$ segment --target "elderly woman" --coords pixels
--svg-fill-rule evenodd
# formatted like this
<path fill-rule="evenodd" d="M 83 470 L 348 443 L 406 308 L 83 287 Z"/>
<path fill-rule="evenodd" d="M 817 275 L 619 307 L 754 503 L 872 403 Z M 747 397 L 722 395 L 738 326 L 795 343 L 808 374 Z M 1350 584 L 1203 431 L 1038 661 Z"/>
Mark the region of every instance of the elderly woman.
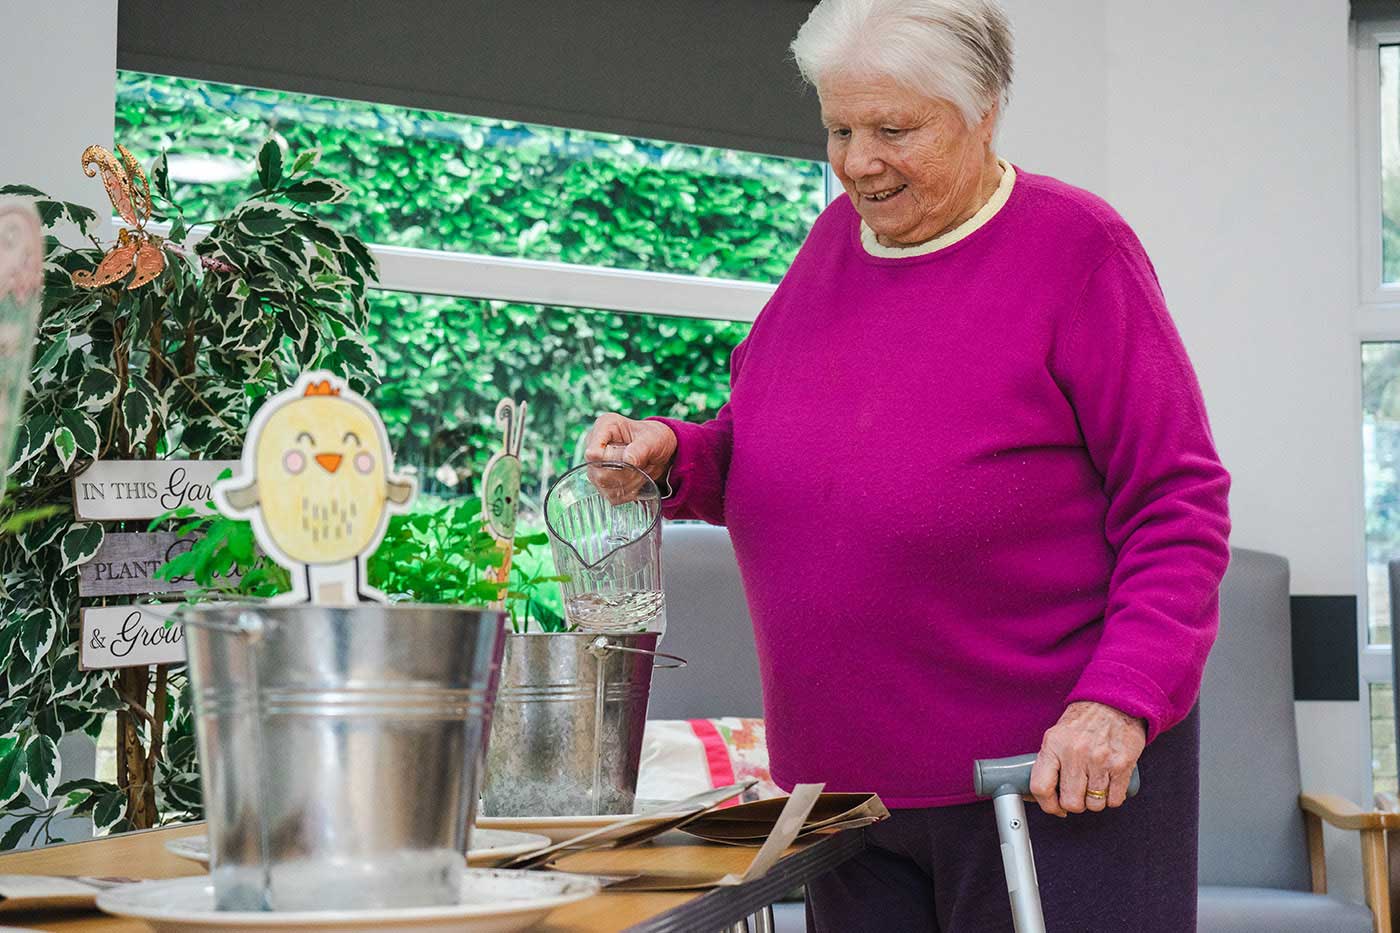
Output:
<path fill-rule="evenodd" d="M 1031 784 L 1041 809 L 1030 814 L 1046 921 L 1052 931 L 1195 930 L 1198 728 L 1194 706 L 1218 619 L 1218 587 L 1228 559 L 1227 474 L 1217 458 L 1196 380 L 1143 246 L 1123 219 L 1095 195 L 999 160 L 992 146 L 1013 70 L 1009 24 L 994 0 L 822 0 L 792 43 L 799 67 L 819 93 L 830 162 L 847 195 L 826 208 L 731 364 L 731 400 L 705 424 L 604 414 L 591 429 L 589 457 L 624 443 L 626 458 L 669 487 L 666 515 L 728 525 L 752 610 L 763 680 L 772 772 L 778 783 L 825 782 L 828 791 L 878 791 L 894 815 L 866 831 L 866 851 L 808 888 L 811 925 L 816 931 L 1010 931 L 1011 921 L 993 811 L 972 794 L 972 761 L 1040 749 Z M 1141 766 L 1143 792 L 1124 801 L 1132 767 Z"/>

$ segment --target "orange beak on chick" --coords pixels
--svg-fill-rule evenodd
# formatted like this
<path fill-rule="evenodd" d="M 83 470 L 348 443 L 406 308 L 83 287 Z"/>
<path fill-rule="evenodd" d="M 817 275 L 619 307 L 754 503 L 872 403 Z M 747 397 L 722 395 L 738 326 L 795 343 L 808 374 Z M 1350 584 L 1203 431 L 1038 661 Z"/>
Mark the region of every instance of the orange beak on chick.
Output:
<path fill-rule="evenodd" d="M 314 458 L 319 465 L 328 472 L 333 473 L 337 471 L 344 458 L 342 454 L 328 453 L 316 454 Z"/>

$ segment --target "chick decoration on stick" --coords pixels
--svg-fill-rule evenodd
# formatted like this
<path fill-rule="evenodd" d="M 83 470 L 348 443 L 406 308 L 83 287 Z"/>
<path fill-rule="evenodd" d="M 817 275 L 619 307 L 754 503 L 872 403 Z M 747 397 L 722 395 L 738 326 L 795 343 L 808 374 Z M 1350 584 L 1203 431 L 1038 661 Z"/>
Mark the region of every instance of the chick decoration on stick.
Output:
<path fill-rule="evenodd" d="M 267 555 L 290 571 L 294 591 L 277 598 L 276 602 L 336 605 L 387 601 L 384 595 L 366 584 L 366 561 L 382 540 L 390 513 L 405 512 L 416 491 L 413 479 L 395 475 L 387 433 L 377 410 L 328 372 L 303 373 L 293 387 L 268 399 L 253 419 L 243 449 L 241 475 L 214 485 L 215 506 L 226 516 L 250 519 L 259 545 Z"/>
<path fill-rule="evenodd" d="M 481 496 L 485 525 L 504 554 L 503 562 L 496 572 L 487 571 L 487 577 L 502 585 L 508 582 L 512 559 L 523 464 L 520 459 L 527 404 L 507 398 L 499 401 L 495 415 L 497 423 L 503 430 L 502 448 L 491 457 L 483 471 L 481 483 Z M 504 606 L 504 594 L 497 607 Z"/>

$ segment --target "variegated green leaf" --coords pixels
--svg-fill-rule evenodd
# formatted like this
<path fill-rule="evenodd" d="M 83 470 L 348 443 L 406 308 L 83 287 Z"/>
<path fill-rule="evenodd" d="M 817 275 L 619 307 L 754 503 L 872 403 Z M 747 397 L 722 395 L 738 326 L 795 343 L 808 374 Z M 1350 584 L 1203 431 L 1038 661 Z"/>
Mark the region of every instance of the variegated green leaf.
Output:
<path fill-rule="evenodd" d="M 98 802 L 93 810 L 93 816 L 94 826 L 99 829 L 107 829 L 116 823 L 121 819 L 125 800 L 120 791 L 94 794 Z"/>
<path fill-rule="evenodd" d="M 0 806 L 5 806 L 20 795 L 20 790 L 24 782 L 24 749 L 20 748 L 20 737 L 16 735 L 0 735 Z"/>
<path fill-rule="evenodd" d="M 38 813 L 29 813 L 15 819 L 0 838 L 0 851 L 8 851 L 19 846 L 25 835 L 33 829 L 34 825 L 42 815 Z"/>
<path fill-rule="evenodd" d="M 133 375 L 127 391 L 123 396 L 121 406 L 123 421 L 131 438 L 135 440 L 144 439 L 155 424 L 157 416 L 157 400 L 155 391 L 144 378 L 138 375 Z"/>
<path fill-rule="evenodd" d="M 63 470 L 67 470 L 71 465 L 77 453 L 77 443 L 71 430 L 65 426 L 60 426 L 55 431 L 53 437 L 53 444 Z"/>
<path fill-rule="evenodd" d="M 278 186 L 282 179 L 283 169 L 283 158 L 280 146 L 275 138 L 269 138 L 262 147 L 257 158 L 257 175 L 259 184 L 265 191 Z"/>
<path fill-rule="evenodd" d="M 297 215 L 288 208 L 263 202 L 255 202 L 235 213 L 235 217 L 238 229 L 250 237 L 261 238 L 274 237 L 291 228 L 298 220 Z"/>
<path fill-rule="evenodd" d="M 79 456 L 95 457 L 99 450 L 101 439 L 97 425 L 91 418 L 82 412 L 74 410 L 65 410 L 60 416 L 60 425 L 72 434 Z"/>
<path fill-rule="evenodd" d="M 293 161 L 289 174 L 294 176 L 314 168 L 321 156 L 321 151 L 319 147 L 313 147 L 301 151 Z"/>
<path fill-rule="evenodd" d="M 202 454 L 219 441 L 222 435 L 218 425 L 210 419 L 187 422 L 181 437 L 181 444 L 193 454 Z"/>
<path fill-rule="evenodd" d="M 14 692 L 21 692 L 43 672 L 40 664 L 27 658 L 19 648 L 18 638 L 15 643 L 16 649 L 11 652 L 8 667 L 5 673 L 5 679 L 10 690 Z"/>
<path fill-rule="evenodd" d="M 103 527 L 97 522 L 74 523 L 63 535 L 60 547 L 62 558 L 61 573 L 65 573 L 92 558 L 100 547 L 104 537 Z"/>
<path fill-rule="evenodd" d="M 59 367 L 68 352 L 68 333 L 65 331 L 52 339 L 42 354 L 34 363 L 30 380 L 32 385 L 39 386 L 48 384 L 57 373 Z"/>
<path fill-rule="evenodd" d="M 350 366 L 363 370 L 370 370 L 373 365 L 373 358 L 369 349 L 362 341 L 352 338 L 344 338 L 335 343 L 335 353 Z"/>
<path fill-rule="evenodd" d="M 367 277 L 371 279 L 378 279 L 378 268 L 377 261 L 365 245 L 357 236 L 345 236 L 344 241 L 350 253 L 362 269 Z"/>
<path fill-rule="evenodd" d="M 62 739 L 65 733 L 57 715 L 57 709 L 51 699 L 46 701 L 33 720 L 34 727 L 39 733 L 48 737 L 56 743 Z M 63 652 L 76 651 L 76 646 L 71 646 Z"/>
<path fill-rule="evenodd" d="M 89 324 L 91 316 L 102 307 L 102 300 L 98 297 L 94 297 L 63 306 L 43 319 L 42 329 L 46 332 L 55 333 L 59 331 L 71 329 L 78 333 L 84 332 Z M 69 273 L 60 269 L 60 273 L 65 279 Z"/>
<path fill-rule="evenodd" d="M 28 697 L 20 696 L 7 699 L 0 707 L 0 734 L 8 734 L 16 732 L 27 721 Z"/>
<path fill-rule="evenodd" d="M 52 688 L 52 699 L 56 700 L 79 691 L 83 685 L 84 673 L 80 670 L 77 646 L 70 646 L 56 659 L 50 671 L 50 680 Z"/>
<path fill-rule="evenodd" d="M 107 368 L 99 366 L 91 366 L 84 373 L 78 387 L 78 406 L 84 410 L 95 412 L 106 408 L 116 396 L 119 388 L 116 376 Z"/>
<path fill-rule="evenodd" d="M 13 474 L 21 466 L 47 448 L 52 438 L 56 425 L 55 419 L 48 415 L 38 414 L 26 419 L 18 428 L 14 459 L 9 472 Z"/>
<path fill-rule="evenodd" d="M 155 160 L 152 166 L 150 174 L 151 185 L 158 195 L 167 201 L 173 200 L 169 184 L 168 156 L 166 152 L 162 152 Z"/>
<path fill-rule="evenodd" d="M 46 800 L 52 796 L 60 778 L 60 764 L 57 746 L 53 739 L 41 734 L 36 734 L 29 739 L 24 749 L 25 767 L 25 776 L 29 784 L 40 797 Z"/>
<path fill-rule="evenodd" d="M 283 324 L 288 336 L 297 343 L 303 343 L 310 334 L 310 322 L 306 314 L 298 307 L 289 307 L 283 315 Z"/>
<path fill-rule="evenodd" d="M 47 609 L 33 609 L 23 615 L 19 621 L 19 628 L 16 643 L 20 653 L 31 666 L 36 666 L 52 646 L 59 627 L 59 616 Z"/>
<path fill-rule="evenodd" d="M 32 524 L 19 533 L 18 540 L 26 555 L 32 557 L 36 551 L 50 544 L 68 527 L 69 519 L 60 516 Z"/>
<path fill-rule="evenodd" d="M 284 189 L 285 196 L 292 200 L 302 203 L 337 203 L 349 195 L 349 188 L 344 183 L 329 179 L 310 179 L 296 182 Z"/>
<path fill-rule="evenodd" d="M 297 231 L 310 241 L 315 243 L 319 246 L 324 246 L 332 250 L 334 254 L 338 255 L 347 251 L 347 247 L 344 238 L 335 230 L 313 219 L 305 219 L 297 224 Z"/>

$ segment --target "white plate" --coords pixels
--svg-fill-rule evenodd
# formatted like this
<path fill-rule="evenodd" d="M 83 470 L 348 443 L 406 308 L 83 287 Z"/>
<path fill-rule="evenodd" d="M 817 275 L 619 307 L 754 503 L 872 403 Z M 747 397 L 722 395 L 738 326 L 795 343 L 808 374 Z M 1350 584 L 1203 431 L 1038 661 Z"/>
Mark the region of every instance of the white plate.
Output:
<path fill-rule="evenodd" d="M 247 931 L 316 931 L 320 933 L 353 933 L 403 931 L 417 933 L 512 933 L 532 927 L 553 909 L 596 895 L 600 885 L 595 879 L 558 873 L 496 869 L 464 869 L 462 901 L 459 905 L 388 910 L 294 912 L 215 911 L 213 883 L 207 876 L 142 882 L 101 892 L 96 905 L 108 914 L 144 920 L 158 933 L 243 933 Z"/>
<path fill-rule="evenodd" d="M 467 865 L 474 867 L 489 867 L 502 863 L 508 859 L 543 847 L 551 843 L 551 838 L 540 834 L 502 830 L 477 826 L 471 834 L 469 850 L 467 854 Z M 167 841 L 164 846 L 171 854 L 205 864 L 209 863 L 208 837 L 203 835 L 191 835 Z"/>
<path fill-rule="evenodd" d="M 481 829 L 504 830 L 539 834 L 549 838 L 550 843 L 558 843 L 572 838 L 585 832 L 601 829 L 635 818 L 635 814 L 615 814 L 611 815 L 579 816 L 509 817 L 478 817 L 477 824 Z M 640 820 L 633 825 L 636 830 L 675 818 L 673 814 L 660 813 L 649 819 Z"/>

